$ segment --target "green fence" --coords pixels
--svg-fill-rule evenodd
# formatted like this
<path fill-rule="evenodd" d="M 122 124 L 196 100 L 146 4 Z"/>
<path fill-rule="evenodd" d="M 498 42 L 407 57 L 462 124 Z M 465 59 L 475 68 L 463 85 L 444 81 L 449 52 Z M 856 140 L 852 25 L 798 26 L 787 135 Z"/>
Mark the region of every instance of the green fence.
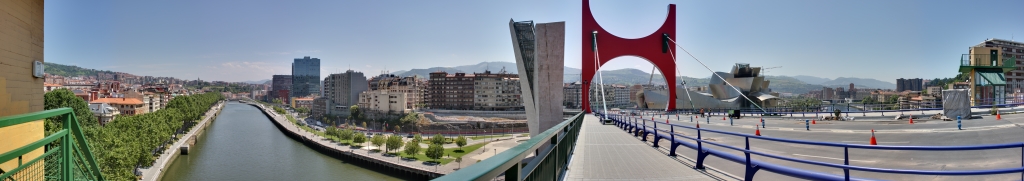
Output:
<path fill-rule="evenodd" d="M 63 129 L 32 143 L 4 153 L 0 153 L 0 163 L 5 163 L 17 159 L 18 167 L 8 170 L 0 171 L 0 181 L 26 181 L 49 180 L 77 180 L 100 181 L 104 180 L 76 118 L 71 108 L 62 108 L 0 118 L 0 128 L 41 120 L 59 115 Z M 40 156 L 33 158 L 22 158 L 27 154 L 41 148 L 46 151 Z M 0 138 L 1 143 L 12 138 Z"/>
<path fill-rule="evenodd" d="M 583 113 L 579 113 L 557 125 L 533 137 L 529 140 L 487 159 L 473 165 L 448 174 L 435 180 L 441 181 L 490 180 L 504 174 L 505 180 L 513 181 L 528 180 L 556 180 L 565 174 L 567 164 L 577 140 L 583 118 Z M 524 159 L 531 155 L 535 156 L 527 163 L 523 163 Z"/>

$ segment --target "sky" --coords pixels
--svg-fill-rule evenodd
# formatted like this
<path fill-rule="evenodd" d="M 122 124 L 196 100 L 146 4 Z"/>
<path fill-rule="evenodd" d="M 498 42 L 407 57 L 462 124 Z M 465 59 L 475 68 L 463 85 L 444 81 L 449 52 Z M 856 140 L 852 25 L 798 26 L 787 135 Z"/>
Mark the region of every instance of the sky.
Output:
<path fill-rule="evenodd" d="M 276 74 L 289 74 L 292 59 L 307 56 L 321 59 L 321 76 L 352 69 L 371 75 L 415 68 L 446 67 L 496 61 L 515 62 L 508 26 L 509 19 L 542 22 L 565 21 L 566 25 L 565 66 L 581 68 L 581 2 L 529 0 L 507 1 L 351 1 L 189 0 L 167 1 L 95 1 L 45 0 L 44 58 L 48 62 L 144 75 L 223 81 L 249 81 L 269 79 Z M 591 2 L 591 8 L 599 24 L 611 33 L 624 38 L 640 38 L 650 34 L 664 22 L 668 4 L 677 4 L 677 44 L 716 71 L 725 71 L 736 63 L 749 63 L 753 66 L 779 67 L 764 73 L 770 75 L 807 75 L 826 78 L 848 77 L 871 78 L 892 82 L 899 78 L 925 78 L 952 77 L 956 75 L 960 57 L 970 47 L 990 38 L 1024 40 L 1024 0 L 973 1 L 879 0 L 855 1 L 782 0 L 770 1 L 601 1 Z M 653 66 L 644 59 L 633 57 L 618 57 L 603 66 L 601 70 L 632 68 L 650 72 Z M 685 54 L 677 56 L 680 75 L 707 78 L 712 73 Z"/>

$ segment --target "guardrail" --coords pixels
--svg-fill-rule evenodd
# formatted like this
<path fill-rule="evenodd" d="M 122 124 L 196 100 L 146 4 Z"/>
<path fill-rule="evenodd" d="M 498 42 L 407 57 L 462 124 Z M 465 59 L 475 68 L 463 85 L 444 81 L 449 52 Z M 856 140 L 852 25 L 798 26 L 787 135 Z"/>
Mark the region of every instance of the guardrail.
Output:
<path fill-rule="evenodd" d="M 831 115 L 835 113 L 831 111 L 783 111 L 786 110 L 793 110 L 793 108 L 783 107 L 774 107 L 765 109 L 768 111 L 762 111 L 758 109 L 739 109 L 743 115 L 755 116 L 764 114 L 781 116 L 786 117 L 793 117 L 798 116 L 803 117 L 807 117 L 807 115 L 813 114 L 817 117 L 822 114 L 827 115 Z M 924 111 L 944 110 L 941 105 L 937 108 L 904 109 L 884 110 L 858 110 L 850 111 L 844 110 L 840 112 L 847 116 L 850 114 L 861 114 L 866 117 L 866 113 L 882 113 L 882 117 L 887 113 L 898 113 L 902 114 L 906 113 L 911 114 L 917 111 L 924 115 Z M 664 109 L 624 109 L 623 111 L 629 112 L 636 111 L 649 113 L 650 112 L 657 112 L 662 114 L 673 114 L 694 113 L 699 112 L 700 109 L 694 109 L 684 108 L 671 110 L 667 113 L 666 113 Z M 975 108 L 988 109 L 993 107 L 1000 108 L 1008 108 L 1022 106 L 1024 103 L 1009 103 L 1007 104 L 984 105 L 974 106 L 970 108 Z M 736 110 L 738 109 L 710 108 L 705 110 L 704 108 L 705 114 L 714 115 L 726 115 L 728 110 Z M 836 105 L 835 108 L 844 108 L 849 107 L 846 105 Z M 819 108 L 834 107 L 827 105 L 823 105 Z M 851 107 L 858 106 L 862 106 L 854 103 Z M 867 104 L 867 106 L 872 106 L 871 104 Z M 1024 109 L 1019 110 L 1024 111 Z"/>
<path fill-rule="evenodd" d="M 705 157 L 711 155 L 745 165 L 744 180 L 752 180 L 755 173 L 760 170 L 764 170 L 780 174 L 808 180 L 869 180 L 867 179 L 851 177 L 849 170 L 885 173 L 927 175 L 956 175 L 960 176 L 1001 174 L 1010 173 L 1022 173 L 1021 177 L 1024 181 L 1024 153 L 1021 158 L 1022 167 L 997 169 L 952 171 L 940 170 L 917 170 L 878 168 L 849 165 L 849 148 L 881 150 L 922 151 L 947 151 L 980 150 L 1019 148 L 1024 151 L 1024 142 L 1015 143 L 963 146 L 898 146 L 847 144 L 798 140 L 786 139 L 720 131 L 666 123 L 617 114 L 610 114 L 609 116 L 617 126 L 636 136 L 641 136 L 643 141 L 647 141 L 648 134 L 654 134 L 653 144 L 656 148 L 660 139 L 669 139 L 671 143 L 669 155 L 674 156 L 678 146 L 684 146 L 697 150 L 696 168 L 703 169 Z M 844 148 L 844 164 L 839 164 L 799 159 L 770 154 L 758 151 L 750 150 L 750 139 L 757 139 L 776 142 Z M 844 175 L 837 175 L 784 166 L 763 161 L 750 159 L 751 154 L 788 161 L 840 169 L 844 170 Z M 723 144 L 706 141 L 702 139 L 702 132 L 708 132 L 741 137 L 745 138 L 745 147 L 741 148 Z M 676 127 L 697 131 L 697 138 L 675 133 Z M 708 144 L 732 150 L 744 152 L 744 155 L 736 155 L 710 148 L 703 144 Z M 696 141 L 695 145 L 689 141 Z M 664 125 L 659 129 L 659 124 Z"/>
<path fill-rule="evenodd" d="M 580 113 L 537 135 L 533 135 L 531 139 L 485 160 L 435 179 L 439 181 L 490 180 L 504 173 L 505 180 L 517 181 L 524 180 L 559 180 L 565 173 L 568 161 L 571 156 L 584 118 L 583 113 Z M 536 155 L 527 163 L 522 163 L 523 159 L 532 154 Z"/>
<path fill-rule="evenodd" d="M 42 139 L 10 151 L 0 154 L 0 163 L 5 163 L 17 158 L 19 166 L 4 173 L 0 174 L 0 181 L 13 180 L 105 180 L 102 175 L 76 118 L 71 108 L 55 109 L 0 118 L 0 128 L 41 120 L 56 116 L 61 116 L 62 129 Z M 27 162 L 23 162 L 24 156 L 41 148 L 45 150 L 43 154 Z M 0 138 L 1 143 L 12 138 Z"/>

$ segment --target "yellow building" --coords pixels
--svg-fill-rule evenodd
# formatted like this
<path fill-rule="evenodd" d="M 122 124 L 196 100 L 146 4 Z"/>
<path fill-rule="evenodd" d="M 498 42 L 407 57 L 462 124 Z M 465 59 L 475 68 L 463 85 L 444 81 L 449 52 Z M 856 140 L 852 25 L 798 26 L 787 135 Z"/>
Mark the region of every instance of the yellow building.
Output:
<path fill-rule="evenodd" d="M 981 105 L 1002 104 L 1006 104 L 1006 81 L 1005 74 L 1016 68 L 1015 63 L 1016 59 L 1011 56 L 1003 56 L 1002 50 L 997 47 L 992 47 L 977 46 L 969 48 L 969 54 L 962 54 L 959 72 L 969 74 L 971 101 L 972 106 Z"/>
<path fill-rule="evenodd" d="M 35 61 L 43 62 L 44 39 L 43 35 L 43 0 L 2 0 L 0 4 L 0 117 L 43 111 L 44 78 L 33 75 L 33 67 Z M 0 153 L 4 153 L 42 139 L 44 135 L 44 125 L 43 120 L 0 128 Z M 32 160 L 43 154 L 44 149 L 40 148 L 23 156 L 23 160 Z M 0 170 L 10 170 L 19 166 L 16 159 L 0 164 Z"/>

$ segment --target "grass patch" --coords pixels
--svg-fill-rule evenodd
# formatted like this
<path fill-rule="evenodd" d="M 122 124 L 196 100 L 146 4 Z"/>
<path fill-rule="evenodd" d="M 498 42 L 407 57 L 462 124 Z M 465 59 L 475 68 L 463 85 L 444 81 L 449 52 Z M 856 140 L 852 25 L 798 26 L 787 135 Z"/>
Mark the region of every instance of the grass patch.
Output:
<path fill-rule="evenodd" d="M 524 137 L 527 137 L 531 135 L 529 133 L 525 133 L 518 136 Z"/>
<path fill-rule="evenodd" d="M 465 146 L 461 151 L 459 148 L 445 148 L 443 157 L 437 160 L 441 165 L 447 164 L 455 160 L 456 157 L 463 156 L 476 150 L 486 145 L 488 143 L 479 143 Z M 429 161 L 431 162 L 435 160 L 429 158 L 425 155 L 423 151 L 421 151 L 415 155 L 411 156 L 403 152 L 400 152 L 400 157 L 408 159 L 414 159 L 422 161 Z M 425 146 L 422 150 L 426 150 Z"/>
<path fill-rule="evenodd" d="M 503 134 L 501 135 L 492 135 L 476 136 L 472 136 L 467 138 L 474 140 L 488 139 L 493 138 L 497 138 L 510 136 L 512 135 L 507 134 Z"/>

